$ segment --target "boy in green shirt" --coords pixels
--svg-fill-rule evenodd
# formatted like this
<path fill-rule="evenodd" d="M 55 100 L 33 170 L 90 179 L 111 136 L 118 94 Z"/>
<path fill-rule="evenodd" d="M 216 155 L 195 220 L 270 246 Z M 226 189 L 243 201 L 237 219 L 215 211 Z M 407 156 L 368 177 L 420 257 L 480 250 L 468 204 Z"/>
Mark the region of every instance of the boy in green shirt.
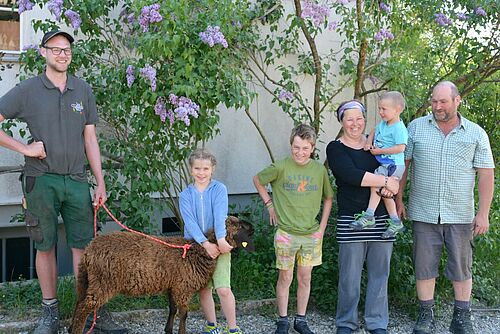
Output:
<path fill-rule="evenodd" d="M 254 184 L 266 207 L 269 211 L 270 224 L 278 227 L 275 236 L 274 242 L 276 257 L 276 265 L 279 270 L 279 275 L 276 288 L 279 317 L 275 334 L 288 334 L 289 325 L 287 311 L 290 285 L 293 279 L 294 264 L 297 257 L 297 278 L 298 282 L 297 299 L 297 313 L 294 323 L 294 329 L 301 334 L 314 334 L 309 328 L 305 319 L 305 315 L 309 298 L 312 268 L 322 263 L 322 242 L 332 205 L 333 192 L 326 168 L 321 164 L 311 159 L 316 141 L 316 133 L 311 126 L 303 124 L 293 128 L 290 138 L 291 150 L 291 157 L 275 162 L 257 174 L 253 179 Z M 323 209 L 320 224 L 315 220 L 318 213 L 323 199 Z M 275 198 L 271 198 L 266 189 L 266 184 L 270 184 Z"/>

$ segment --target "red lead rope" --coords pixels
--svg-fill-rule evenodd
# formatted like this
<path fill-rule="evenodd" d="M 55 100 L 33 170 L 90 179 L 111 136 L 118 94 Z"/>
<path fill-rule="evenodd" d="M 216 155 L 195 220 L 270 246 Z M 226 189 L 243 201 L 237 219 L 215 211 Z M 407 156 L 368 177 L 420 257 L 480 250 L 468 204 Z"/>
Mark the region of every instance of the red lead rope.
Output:
<path fill-rule="evenodd" d="M 128 231 L 145 237 L 149 239 L 172 248 L 176 248 L 183 249 L 183 253 L 182 258 L 186 258 L 187 252 L 191 247 L 191 244 L 177 245 L 168 243 L 162 240 L 135 230 L 131 229 L 124 225 L 119 221 L 117 219 L 109 210 L 103 202 L 99 201 L 99 205 L 95 206 L 94 213 L 94 235 L 97 236 L 97 213 L 100 207 L 103 207 L 108 214 L 119 226 Z"/>
<path fill-rule="evenodd" d="M 135 230 L 129 228 L 121 223 L 109 210 L 104 203 L 100 200 L 98 204 L 94 209 L 94 236 L 97 236 L 97 213 L 100 207 L 103 207 L 108 214 L 113 220 L 117 224 L 124 229 L 130 232 L 140 235 L 157 242 L 172 248 L 176 248 L 183 249 L 183 253 L 182 258 L 186 258 L 187 252 L 191 248 L 191 244 L 185 244 L 182 246 L 168 243 L 164 241 L 159 239 Z M 97 308 L 94 311 L 94 317 L 93 322 L 90 328 L 86 334 L 90 334 L 95 326 L 97 318 Z"/>

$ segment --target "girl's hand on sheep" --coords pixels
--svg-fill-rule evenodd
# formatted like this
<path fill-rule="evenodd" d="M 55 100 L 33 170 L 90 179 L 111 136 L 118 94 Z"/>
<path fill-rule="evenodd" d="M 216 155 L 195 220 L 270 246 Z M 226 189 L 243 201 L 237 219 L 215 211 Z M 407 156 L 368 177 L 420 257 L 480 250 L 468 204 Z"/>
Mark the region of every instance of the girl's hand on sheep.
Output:
<path fill-rule="evenodd" d="M 217 240 L 218 246 L 220 253 L 224 254 L 225 253 L 229 253 L 233 248 L 226 240 L 225 238 L 222 238 Z"/>
<path fill-rule="evenodd" d="M 278 226 L 278 224 L 279 220 L 277 215 L 273 206 L 272 206 L 268 208 L 268 211 L 270 219 L 270 225 L 274 226 Z"/>
<path fill-rule="evenodd" d="M 205 249 L 209 255 L 210 257 L 214 259 L 218 257 L 220 253 L 219 249 L 217 245 L 208 241 L 204 241 L 202 245 Z"/>

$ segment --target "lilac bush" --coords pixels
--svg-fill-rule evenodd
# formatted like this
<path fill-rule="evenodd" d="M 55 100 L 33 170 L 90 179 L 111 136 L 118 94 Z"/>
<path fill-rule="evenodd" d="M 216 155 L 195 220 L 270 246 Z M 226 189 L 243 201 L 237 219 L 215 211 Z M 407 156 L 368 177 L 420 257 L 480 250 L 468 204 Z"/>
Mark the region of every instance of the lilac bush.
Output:
<path fill-rule="evenodd" d="M 474 12 L 476 15 L 485 17 L 487 14 L 485 10 L 481 7 L 477 7 L 474 11 Z"/>
<path fill-rule="evenodd" d="M 284 89 L 281 89 L 278 95 L 278 99 L 283 102 L 288 102 L 292 101 L 294 97 L 293 93 Z"/>
<path fill-rule="evenodd" d="M 55 16 L 57 21 L 60 21 L 63 9 L 63 0 L 49 0 L 47 4 L 47 7 L 51 13 Z"/>
<path fill-rule="evenodd" d="M 380 2 L 379 4 L 379 8 L 383 11 L 387 13 L 390 13 L 391 11 L 391 7 L 387 4 L 383 2 Z"/>
<path fill-rule="evenodd" d="M 436 23 L 441 26 L 447 26 L 452 24 L 452 20 L 449 17 L 442 13 L 438 13 L 434 15 Z"/>
<path fill-rule="evenodd" d="M 160 22 L 164 19 L 163 18 L 159 11 L 160 9 L 160 5 L 158 4 L 152 4 L 154 5 L 144 6 L 142 9 L 138 19 L 139 23 L 139 24 L 142 28 L 143 32 L 148 32 L 150 28 L 150 24 Z"/>
<path fill-rule="evenodd" d="M 209 25 L 206 29 L 205 31 L 199 33 L 199 36 L 202 41 L 203 42 L 211 47 L 212 47 L 217 44 L 219 44 L 226 48 L 228 47 L 228 44 L 225 38 L 225 37 L 221 31 L 219 26 L 211 26 Z"/>
<path fill-rule="evenodd" d="M 147 63 L 145 67 L 140 69 L 140 76 L 145 79 L 146 79 L 150 82 L 151 90 L 154 92 L 156 89 L 156 69 L 148 64 Z"/>
<path fill-rule="evenodd" d="M 135 79 L 134 70 L 134 66 L 130 65 L 128 65 L 126 72 L 127 85 L 130 89 Z"/>
<path fill-rule="evenodd" d="M 78 29 L 80 26 L 82 22 L 80 15 L 76 12 L 70 9 L 67 9 L 64 14 L 68 19 L 69 20 L 71 25 L 74 29 Z"/>
<path fill-rule="evenodd" d="M 157 100 L 154 108 L 155 114 L 159 116 L 162 122 L 165 122 L 168 117 L 171 126 L 177 119 L 183 121 L 186 126 L 190 126 L 190 117 L 198 118 L 200 109 L 199 105 L 195 103 L 190 99 L 186 97 L 182 96 L 178 96 L 172 93 L 168 96 L 168 101 L 172 108 L 167 109 L 166 102 L 163 97 L 159 97 Z"/>
<path fill-rule="evenodd" d="M 386 39 L 391 40 L 395 39 L 394 38 L 394 35 L 388 30 L 384 28 L 382 28 L 375 34 L 374 39 L 379 42 L 380 42 Z"/>
<path fill-rule="evenodd" d="M 17 0 L 18 10 L 19 14 L 20 14 L 26 11 L 32 10 L 33 6 L 34 8 L 34 3 L 28 0 Z"/>
<path fill-rule="evenodd" d="M 311 20 L 313 24 L 317 27 L 321 26 L 328 18 L 330 15 L 330 9 L 328 5 L 321 5 L 314 2 L 310 0 L 302 1 L 302 12 L 301 16 L 303 19 L 307 19 Z"/>

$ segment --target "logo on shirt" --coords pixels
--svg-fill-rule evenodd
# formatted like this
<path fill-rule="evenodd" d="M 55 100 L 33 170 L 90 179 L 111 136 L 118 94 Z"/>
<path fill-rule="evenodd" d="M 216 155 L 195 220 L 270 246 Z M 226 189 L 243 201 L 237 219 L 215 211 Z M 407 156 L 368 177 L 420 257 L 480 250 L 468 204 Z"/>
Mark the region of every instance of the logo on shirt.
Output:
<path fill-rule="evenodd" d="M 317 191 L 319 187 L 318 186 L 317 184 L 311 184 L 312 180 L 312 177 L 308 176 L 300 175 L 295 175 L 293 176 L 288 176 L 288 182 L 283 183 L 283 188 L 287 191 L 295 191 L 298 193 L 303 193 L 313 191 Z"/>
<path fill-rule="evenodd" d="M 80 113 L 78 114 L 83 114 L 84 107 L 82 102 L 78 102 L 71 104 L 71 105 L 73 112 Z"/>

